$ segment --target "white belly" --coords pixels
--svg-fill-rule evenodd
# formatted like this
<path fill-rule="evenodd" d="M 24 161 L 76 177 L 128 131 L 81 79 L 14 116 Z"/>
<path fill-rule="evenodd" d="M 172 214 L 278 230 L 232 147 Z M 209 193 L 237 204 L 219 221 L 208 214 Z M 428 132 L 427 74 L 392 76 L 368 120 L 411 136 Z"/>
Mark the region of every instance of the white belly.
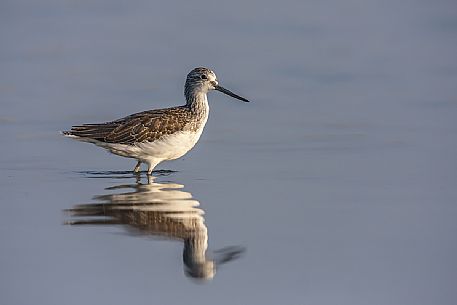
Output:
<path fill-rule="evenodd" d="M 186 154 L 190 150 L 193 148 L 199 139 L 202 132 L 202 129 L 196 132 L 180 132 L 170 135 L 166 136 L 158 141 L 141 143 L 136 145 L 138 151 L 141 158 L 143 155 L 145 159 L 152 157 L 161 159 L 166 160 L 171 160 L 179 158 Z"/>
<path fill-rule="evenodd" d="M 104 147 L 112 153 L 126 157 L 134 158 L 146 162 L 153 160 L 156 161 L 173 160 L 181 157 L 186 154 L 189 150 L 193 148 L 199 139 L 203 130 L 203 126 L 195 132 L 186 131 L 182 132 L 178 132 L 171 135 L 168 135 L 157 141 L 140 143 L 134 145 L 130 145 L 110 143 L 105 143 L 99 142 L 94 144 Z"/>

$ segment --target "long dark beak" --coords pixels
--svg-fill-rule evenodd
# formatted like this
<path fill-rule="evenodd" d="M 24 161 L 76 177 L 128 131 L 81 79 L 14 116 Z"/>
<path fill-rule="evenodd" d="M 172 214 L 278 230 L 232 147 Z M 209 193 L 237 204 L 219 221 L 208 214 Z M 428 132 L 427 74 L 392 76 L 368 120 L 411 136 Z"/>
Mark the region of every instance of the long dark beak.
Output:
<path fill-rule="evenodd" d="M 214 85 L 214 89 L 230 96 L 239 100 L 246 102 L 250 102 L 250 101 L 228 90 L 218 85 Z"/>

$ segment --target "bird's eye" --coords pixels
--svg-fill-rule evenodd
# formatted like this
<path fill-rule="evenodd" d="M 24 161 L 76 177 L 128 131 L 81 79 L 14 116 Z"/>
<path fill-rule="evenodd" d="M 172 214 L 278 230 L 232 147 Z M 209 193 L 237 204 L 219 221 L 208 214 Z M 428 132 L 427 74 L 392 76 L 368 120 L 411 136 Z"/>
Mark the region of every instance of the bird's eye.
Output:
<path fill-rule="evenodd" d="M 200 76 L 202 80 L 203 79 L 206 80 L 207 78 L 207 76 L 206 75 L 202 75 Z"/>

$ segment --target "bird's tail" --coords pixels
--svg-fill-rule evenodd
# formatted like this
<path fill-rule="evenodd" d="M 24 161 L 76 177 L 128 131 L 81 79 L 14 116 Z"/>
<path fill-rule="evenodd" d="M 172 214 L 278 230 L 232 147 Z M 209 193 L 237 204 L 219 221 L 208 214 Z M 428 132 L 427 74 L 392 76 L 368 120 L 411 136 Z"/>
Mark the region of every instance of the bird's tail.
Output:
<path fill-rule="evenodd" d="M 111 124 L 103 123 L 101 124 L 87 124 L 72 126 L 71 130 L 67 131 L 62 131 L 61 134 L 67 137 L 74 138 L 80 140 L 90 141 L 93 140 L 100 141 L 104 142 L 106 137 L 118 126 L 115 124 Z"/>

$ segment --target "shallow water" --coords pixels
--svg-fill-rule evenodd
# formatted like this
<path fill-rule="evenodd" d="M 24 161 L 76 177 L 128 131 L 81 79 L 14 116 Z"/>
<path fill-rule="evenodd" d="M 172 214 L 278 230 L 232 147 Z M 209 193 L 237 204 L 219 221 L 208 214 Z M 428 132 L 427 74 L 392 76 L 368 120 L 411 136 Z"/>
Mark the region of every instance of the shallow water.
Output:
<path fill-rule="evenodd" d="M 173 1 L 159 4 L 146 1 L 122 2 L 63 2 L 49 0 L 0 3 L 0 106 L 0 271 L 0 300 L 2 304 L 347 304 L 454 304 L 455 298 L 457 239 L 456 140 L 457 91 L 457 9 L 453 1 L 329 1 L 261 3 L 199 1 L 186 4 Z M 100 148 L 61 137 L 58 132 L 76 123 L 108 121 L 141 110 L 181 104 L 184 79 L 189 70 L 198 65 L 213 67 L 223 85 L 254 102 L 245 105 L 213 91 L 209 94 L 211 114 L 199 144 L 183 159 L 158 165 L 153 184 L 147 184 L 144 173 L 140 180 L 130 172 L 136 162 L 104 153 Z"/>

